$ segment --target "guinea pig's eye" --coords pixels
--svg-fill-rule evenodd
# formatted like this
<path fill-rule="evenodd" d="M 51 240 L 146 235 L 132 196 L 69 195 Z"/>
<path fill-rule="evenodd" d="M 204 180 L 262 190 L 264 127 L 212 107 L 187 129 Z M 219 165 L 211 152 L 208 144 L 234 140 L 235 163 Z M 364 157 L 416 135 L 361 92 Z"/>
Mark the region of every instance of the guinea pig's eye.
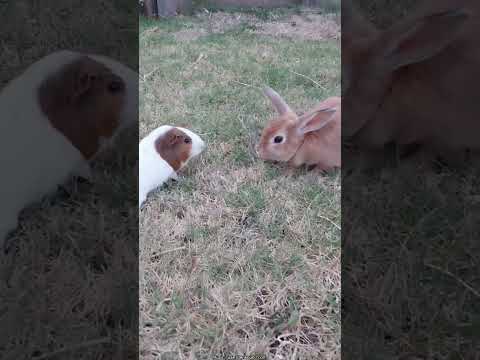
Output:
<path fill-rule="evenodd" d="M 108 86 L 109 91 L 113 93 L 119 92 L 119 91 L 123 90 L 124 87 L 122 82 L 120 81 L 115 81 L 117 80 L 110 82 Z"/>
<path fill-rule="evenodd" d="M 274 139 L 274 143 L 278 144 L 283 142 L 284 139 L 283 136 L 276 136 Z"/>
<path fill-rule="evenodd" d="M 192 142 L 190 138 L 188 138 L 188 137 L 184 139 L 184 143 L 189 144 Z"/>

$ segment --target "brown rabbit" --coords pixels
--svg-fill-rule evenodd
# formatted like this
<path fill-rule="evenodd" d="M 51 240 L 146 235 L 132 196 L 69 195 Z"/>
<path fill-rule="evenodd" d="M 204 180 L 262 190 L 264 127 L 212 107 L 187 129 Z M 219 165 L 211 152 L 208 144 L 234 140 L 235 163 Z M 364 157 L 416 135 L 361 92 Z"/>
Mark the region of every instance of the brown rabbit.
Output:
<path fill-rule="evenodd" d="M 479 133 L 480 129 L 480 108 L 478 100 L 478 87 L 480 51 L 477 34 L 480 27 L 480 2 L 472 0 L 448 0 L 424 1 L 413 13 L 387 29 L 378 29 L 360 14 L 349 0 L 342 1 L 342 57 L 342 90 L 348 115 L 344 118 L 343 135 L 359 145 L 373 149 L 380 149 L 391 142 L 401 145 L 418 143 L 435 149 L 438 153 L 460 151 L 465 148 L 480 149 Z"/>
<path fill-rule="evenodd" d="M 293 167 L 299 167 L 303 165 L 315 166 L 320 170 L 327 171 L 341 166 L 341 97 L 330 97 L 319 104 L 312 110 L 301 116 L 297 116 L 277 92 L 270 88 L 266 88 L 264 94 L 270 99 L 279 116 L 270 121 L 264 129 L 257 147 L 257 153 L 262 160 L 286 162 Z"/>

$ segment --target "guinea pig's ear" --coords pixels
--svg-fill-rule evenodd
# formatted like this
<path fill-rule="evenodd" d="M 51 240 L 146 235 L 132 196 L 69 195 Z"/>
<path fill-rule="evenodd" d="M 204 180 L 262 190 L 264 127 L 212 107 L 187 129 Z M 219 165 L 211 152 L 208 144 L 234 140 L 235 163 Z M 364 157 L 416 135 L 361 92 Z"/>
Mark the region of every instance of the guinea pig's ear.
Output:
<path fill-rule="evenodd" d="M 91 88 L 96 77 L 96 74 L 90 68 L 89 63 L 92 61 L 87 57 L 85 57 L 80 59 L 75 65 L 74 74 L 74 79 L 72 93 L 74 98 L 78 98 L 88 92 Z"/>
<path fill-rule="evenodd" d="M 298 121 L 298 130 L 300 134 L 304 134 L 315 131 L 319 130 L 328 124 L 334 119 L 334 115 L 337 109 L 331 108 L 326 108 L 324 109 L 318 110 L 301 116 Z"/>
<path fill-rule="evenodd" d="M 182 137 L 177 134 L 171 134 L 168 140 L 169 145 L 173 146 L 178 144 L 180 142 L 181 138 Z"/>

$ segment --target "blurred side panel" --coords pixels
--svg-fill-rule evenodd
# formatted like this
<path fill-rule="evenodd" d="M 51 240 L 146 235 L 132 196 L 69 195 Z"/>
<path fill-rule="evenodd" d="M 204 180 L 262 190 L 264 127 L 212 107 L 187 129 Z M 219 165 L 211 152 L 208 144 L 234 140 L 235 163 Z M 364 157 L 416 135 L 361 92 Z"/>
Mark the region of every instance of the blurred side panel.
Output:
<path fill-rule="evenodd" d="M 480 26 L 480 3 L 473 1 L 393 1 L 342 0 L 342 89 L 344 106 L 342 121 L 343 148 L 342 213 L 342 359 L 421 359 L 478 358 L 479 300 L 480 289 L 479 238 L 480 233 L 479 194 L 480 105 L 477 88 L 480 78 L 480 51 L 478 45 Z"/>
<path fill-rule="evenodd" d="M 138 189 L 135 167 L 138 156 L 138 3 L 134 1 L 18 0 L 0 2 L 0 135 L 1 139 L 0 222 L 9 234 L 1 239 L 0 266 L 0 359 L 136 359 L 138 355 Z M 93 61 L 91 56 L 106 56 L 108 61 Z M 61 175 L 71 167 L 77 170 L 70 176 Z M 95 153 L 88 161 L 82 156 Z M 73 51 L 72 59 L 64 50 Z"/>

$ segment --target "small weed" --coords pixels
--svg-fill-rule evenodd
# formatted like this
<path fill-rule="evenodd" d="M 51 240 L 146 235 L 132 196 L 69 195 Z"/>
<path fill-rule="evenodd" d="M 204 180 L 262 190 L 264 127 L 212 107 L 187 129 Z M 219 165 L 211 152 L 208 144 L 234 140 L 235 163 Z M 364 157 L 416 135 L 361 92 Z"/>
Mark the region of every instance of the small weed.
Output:
<path fill-rule="evenodd" d="M 280 209 L 276 209 L 276 211 L 268 218 L 268 222 L 265 226 L 265 233 L 268 239 L 277 240 L 281 240 L 285 237 L 286 233 L 286 223 L 287 215 Z"/>
<path fill-rule="evenodd" d="M 176 293 L 172 295 L 172 300 L 171 300 L 173 304 L 177 310 L 182 310 L 184 307 L 184 299 L 183 295 L 179 293 Z"/>
<path fill-rule="evenodd" d="M 264 210 L 266 205 L 266 201 L 262 189 L 254 185 L 246 184 L 241 187 L 238 191 L 233 193 L 227 194 L 226 199 L 227 205 L 238 209 L 245 210 L 249 216 L 255 217 L 260 215 L 260 213 Z"/>
<path fill-rule="evenodd" d="M 187 230 L 185 237 L 185 242 L 193 243 L 194 242 L 200 243 L 215 235 L 215 230 L 211 228 L 202 226 L 194 226 L 190 225 Z"/>
<path fill-rule="evenodd" d="M 234 148 L 233 155 L 233 160 L 235 165 L 240 166 L 246 166 L 251 164 L 252 162 L 252 158 L 250 153 L 247 148 L 244 147 L 246 146 L 237 146 Z"/>

